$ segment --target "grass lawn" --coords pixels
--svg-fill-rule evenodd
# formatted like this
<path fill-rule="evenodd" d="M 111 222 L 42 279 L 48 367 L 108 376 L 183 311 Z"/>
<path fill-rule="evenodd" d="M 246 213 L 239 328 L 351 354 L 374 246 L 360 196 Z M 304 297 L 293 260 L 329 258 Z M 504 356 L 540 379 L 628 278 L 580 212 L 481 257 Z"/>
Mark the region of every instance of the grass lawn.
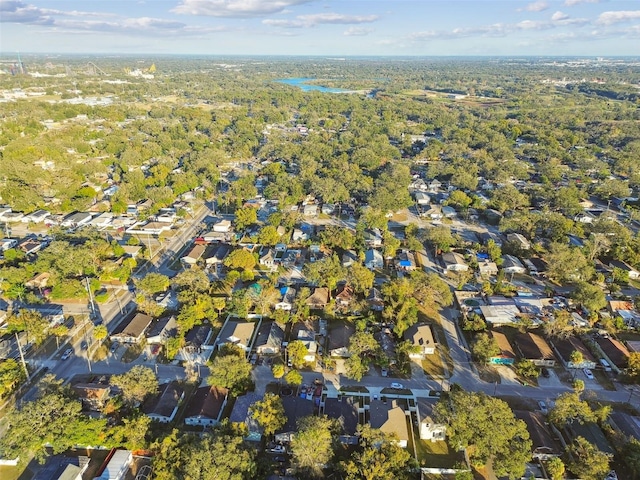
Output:
<path fill-rule="evenodd" d="M 606 372 L 597 369 L 595 370 L 591 370 L 598 382 L 605 390 L 614 391 L 616 390 L 615 385 Z"/>
<path fill-rule="evenodd" d="M 488 365 L 477 364 L 477 368 L 480 379 L 486 382 L 493 383 L 500 383 L 501 378 L 498 372 L 492 367 Z"/>
<path fill-rule="evenodd" d="M 31 479 L 33 476 L 33 474 L 25 469 L 18 466 L 14 467 L 10 466 L 0 466 L 0 478 L 4 480 L 16 480 L 21 477 L 26 480 L 27 479 Z"/>
<path fill-rule="evenodd" d="M 449 348 L 444 330 L 440 322 L 439 316 L 430 313 L 421 307 L 418 308 L 418 318 L 419 322 L 431 323 L 435 339 L 438 342 L 440 355 L 444 361 L 449 372 L 453 372 L 454 368 L 454 363 L 449 352 Z M 440 369 L 443 370 L 442 364 L 440 359 L 437 360 L 440 362 Z M 427 368 L 423 365 L 425 372 L 429 375 Z"/>
<path fill-rule="evenodd" d="M 417 459 L 421 466 L 433 468 L 452 468 L 462 457 L 459 453 L 451 450 L 445 441 L 432 442 L 428 440 L 422 440 L 416 437 L 415 442 Z"/>
<path fill-rule="evenodd" d="M 444 377 L 444 370 L 441 356 L 438 351 L 434 354 L 425 356 L 422 360 L 422 367 L 425 372 L 425 374 L 433 378 L 440 378 Z"/>
<path fill-rule="evenodd" d="M 141 354 L 145 346 L 136 344 L 137 345 L 133 345 L 127 346 L 126 350 L 122 356 L 121 361 L 123 363 L 129 363 L 137 359 Z"/>

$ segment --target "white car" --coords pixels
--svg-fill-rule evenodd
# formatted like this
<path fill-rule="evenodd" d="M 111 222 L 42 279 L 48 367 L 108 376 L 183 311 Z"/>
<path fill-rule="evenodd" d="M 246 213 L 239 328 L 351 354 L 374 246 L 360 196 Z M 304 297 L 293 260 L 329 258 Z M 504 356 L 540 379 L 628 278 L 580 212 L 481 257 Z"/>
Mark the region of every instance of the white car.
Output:
<path fill-rule="evenodd" d="M 404 389 L 404 388 L 403 384 L 397 382 L 393 382 L 392 384 L 391 382 L 391 388 L 394 389 Z"/>
<path fill-rule="evenodd" d="M 585 369 L 587 368 L 583 369 L 584 374 L 588 379 L 593 380 L 594 378 L 594 376 L 590 369 Z"/>
<path fill-rule="evenodd" d="M 61 360 L 65 360 L 69 358 L 72 355 L 73 351 L 70 347 L 69 349 L 65 350 L 65 351 L 61 357 Z"/>

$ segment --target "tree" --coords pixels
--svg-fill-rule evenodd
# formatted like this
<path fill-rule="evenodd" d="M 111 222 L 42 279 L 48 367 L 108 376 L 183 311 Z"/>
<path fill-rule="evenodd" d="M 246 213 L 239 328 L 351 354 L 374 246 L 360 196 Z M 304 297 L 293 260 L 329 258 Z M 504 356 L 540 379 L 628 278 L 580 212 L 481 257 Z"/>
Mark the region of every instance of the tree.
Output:
<path fill-rule="evenodd" d="M 640 443 L 637 439 L 632 437 L 622 448 L 622 452 L 620 456 L 623 460 L 624 463 L 632 474 L 634 479 L 638 478 L 640 474 Z"/>
<path fill-rule="evenodd" d="M 242 249 L 237 249 L 231 252 L 224 261 L 224 265 L 230 268 L 237 269 L 250 270 L 254 268 L 257 262 L 253 254 L 247 250 L 240 248 Z"/>
<path fill-rule="evenodd" d="M 543 325 L 543 329 L 545 334 L 553 338 L 563 339 L 567 338 L 572 334 L 573 328 L 570 323 L 572 319 L 570 313 L 566 310 L 558 310 L 554 312 L 554 318 Z"/>
<path fill-rule="evenodd" d="M 153 273 L 149 273 L 138 283 L 137 288 L 142 291 L 145 295 L 151 296 L 158 293 L 166 291 L 169 287 L 171 283 L 170 279 L 166 276 L 162 274 L 151 272 Z"/>
<path fill-rule="evenodd" d="M 563 480 L 565 472 L 565 465 L 559 457 L 553 457 L 545 462 L 545 468 L 552 480 Z"/>
<path fill-rule="evenodd" d="M 242 230 L 251 225 L 257 223 L 257 212 L 256 208 L 251 207 L 247 207 L 236 210 L 235 215 L 235 222 L 237 230 Z"/>
<path fill-rule="evenodd" d="M 179 478 L 194 480 L 249 480 L 256 478 L 257 470 L 254 452 L 244 444 L 242 436 L 226 434 L 222 431 L 216 430 L 202 438 L 194 435 L 184 434 L 180 435 L 176 429 L 171 434 L 153 445 L 151 449 L 155 452 L 154 463 L 154 477 L 158 480 L 173 480 Z"/>
<path fill-rule="evenodd" d="M 206 273 L 202 270 L 198 268 L 190 268 L 181 272 L 172 279 L 172 283 L 175 288 L 180 291 L 186 290 L 190 293 L 194 293 L 196 292 L 201 293 L 208 292 L 210 285 L 209 279 Z"/>
<path fill-rule="evenodd" d="M 446 201 L 446 205 L 450 205 L 458 210 L 465 210 L 472 204 L 473 200 L 465 193 L 461 190 L 454 190 Z"/>
<path fill-rule="evenodd" d="M 93 337 L 97 342 L 101 342 L 106 339 L 108 335 L 108 331 L 106 326 L 104 325 L 96 325 L 98 326 L 94 326 L 93 333 Z"/>
<path fill-rule="evenodd" d="M 577 421 L 581 424 L 587 422 L 595 421 L 596 417 L 590 406 L 586 401 L 580 400 L 580 395 L 576 392 L 568 392 L 560 395 L 556 400 L 554 407 L 550 409 L 548 418 L 551 422 L 560 427 L 572 422 Z"/>
<path fill-rule="evenodd" d="M 344 363 L 347 378 L 355 380 L 359 382 L 362 378 L 369 370 L 369 362 L 365 359 L 359 356 L 355 355 L 351 355 Z"/>
<path fill-rule="evenodd" d="M 303 378 L 299 371 L 295 370 L 290 370 L 284 377 L 287 384 L 297 386 L 302 384 L 303 380 Z"/>
<path fill-rule="evenodd" d="M 63 324 L 59 324 L 49 329 L 49 333 L 50 333 L 55 336 L 57 348 L 59 348 L 60 344 L 59 345 L 60 339 L 61 338 L 67 336 L 69 332 L 69 328 L 65 325 Z"/>
<path fill-rule="evenodd" d="M 219 355 L 214 359 L 210 368 L 210 375 L 208 378 L 209 385 L 227 388 L 234 395 L 239 395 L 247 389 L 251 381 L 251 375 L 252 367 L 242 356 L 233 355 Z"/>
<path fill-rule="evenodd" d="M 540 372 L 536 365 L 530 360 L 526 359 L 521 359 L 516 362 L 515 367 L 517 374 L 529 378 L 537 378 Z"/>
<path fill-rule="evenodd" d="M 445 226 L 437 226 L 426 229 L 424 233 L 424 240 L 428 243 L 438 252 L 449 251 L 451 247 L 456 244 L 456 239 L 452 234 L 450 228 Z"/>
<path fill-rule="evenodd" d="M 575 379 L 572 384 L 573 391 L 578 395 L 582 394 L 585 388 L 585 383 L 583 380 L 579 379 Z"/>
<path fill-rule="evenodd" d="M 570 356 L 570 360 L 571 362 L 574 366 L 574 368 L 579 365 L 583 363 L 584 359 L 583 355 L 580 351 L 576 350 L 575 350 L 571 352 Z"/>
<path fill-rule="evenodd" d="M 288 344 L 286 348 L 287 352 L 287 357 L 291 364 L 295 368 L 300 368 L 304 366 L 306 362 L 305 358 L 309 353 L 303 341 L 298 340 L 294 340 Z"/>
<path fill-rule="evenodd" d="M 328 225 L 325 230 L 322 231 L 319 236 L 323 244 L 331 248 L 339 248 L 346 251 L 351 249 L 354 247 L 356 238 L 352 232 L 346 228 L 334 225 Z"/>
<path fill-rule="evenodd" d="M 275 226 L 271 225 L 265 225 L 260 231 L 258 235 L 258 242 L 261 244 L 271 246 L 277 244 L 280 239 L 280 235 L 279 235 Z"/>
<path fill-rule="evenodd" d="M 594 272 L 593 265 L 589 262 L 580 249 L 571 247 L 563 243 L 553 243 L 550 247 L 549 252 L 546 258 L 548 262 L 548 269 L 547 273 L 548 277 L 558 282 L 579 281 L 588 281 L 593 276 Z"/>
<path fill-rule="evenodd" d="M 267 393 L 262 400 L 255 403 L 250 407 L 250 411 L 252 418 L 254 418 L 263 429 L 265 434 L 269 436 L 273 434 L 286 423 L 286 416 L 282 401 L 282 399 L 278 395 Z"/>
<path fill-rule="evenodd" d="M 35 310 L 21 309 L 17 313 L 13 313 L 7 317 L 7 330 L 12 333 L 17 332 L 25 332 L 27 342 L 33 342 L 37 345 L 41 344 L 47 337 L 49 326 L 49 322 L 43 317 L 41 313 Z"/>
<path fill-rule="evenodd" d="M 486 363 L 493 357 L 499 355 L 501 351 L 494 337 L 490 337 L 487 333 L 481 333 L 477 335 L 472 347 L 473 354 L 481 363 Z"/>
<path fill-rule="evenodd" d="M 26 379 L 26 375 L 22 366 L 14 359 L 7 359 L 0 362 L 0 398 L 2 398 L 13 391 L 18 385 Z"/>
<path fill-rule="evenodd" d="M 582 437 L 577 437 L 567 449 L 572 458 L 568 465 L 570 470 L 584 480 L 600 480 L 604 478 L 609 471 L 609 458 L 605 453 L 600 451 L 592 444 Z"/>
<path fill-rule="evenodd" d="M 355 293 L 366 293 L 372 288 L 375 276 L 373 272 L 359 263 L 355 263 L 347 268 L 346 274 L 348 283 L 353 289 Z"/>
<path fill-rule="evenodd" d="M 147 396 L 155 394 L 158 390 L 158 381 L 154 371 L 145 366 L 137 365 L 127 372 L 120 375 L 115 375 L 111 377 L 111 384 L 121 389 L 123 399 L 130 404 L 141 403 Z"/>
<path fill-rule="evenodd" d="M 345 474 L 347 480 L 406 480 L 413 478 L 412 473 L 413 462 L 408 451 L 398 446 L 396 439 L 393 435 L 386 434 L 377 429 L 373 429 L 370 425 L 359 426 L 358 434 L 360 441 L 360 450 L 354 452 L 348 460 L 341 462 L 340 468 Z"/>
<path fill-rule="evenodd" d="M 604 292 L 598 285 L 585 282 L 580 282 L 570 296 L 576 303 L 580 304 L 585 308 L 591 312 L 594 313 L 606 307 L 607 301 Z"/>
<path fill-rule="evenodd" d="M 471 462 L 475 465 L 484 465 L 491 461 L 495 474 L 499 477 L 519 478 L 524 474 L 526 462 L 530 459 L 531 443 L 526 425 L 523 421 L 516 419 L 508 404 L 501 400 L 482 393 L 453 390 L 436 404 L 434 413 L 436 421 L 447 425 L 448 442 L 454 449 L 469 448 Z M 498 430 L 495 425 L 501 425 Z"/>
<path fill-rule="evenodd" d="M 628 378 L 637 382 L 640 378 L 640 352 L 631 352 L 628 358 L 627 368 L 625 373 Z"/>
<path fill-rule="evenodd" d="M 272 373 L 275 379 L 280 379 L 284 376 L 285 372 L 285 368 L 283 364 L 279 363 L 272 365 Z"/>
<path fill-rule="evenodd" d="M 305 276 L 309 282 L 319 286 L 325 286 L 329 288 L 330 292 L 334 290 L 340 280 L 344 279 L 345 275 L 345 270 L 337 255 L 333 254 L 313 263 L 308 262 L 304 264 L 303 271 Z"/>
<path fill-rule="evenodd" d="M 462 326 L 463 330 L 468 331 L 479 332 L 487 330 L 487 325 L 482 316 L 476 313 L 471 313 L 465 317 L 462 321 Z"/>
<path fill-rule="evenodd" d="M 330 462 L 334 455 L 333 446 L 337 436 L 338 428 L 337 421 L 324 416 L 309 416 L 298 419 L 298 431 L 292 440 L 291 445 L 294 463 L 300 468 L 308 472 L 312 476 L 317 478 L 321 476 L 323 467 Z"/>

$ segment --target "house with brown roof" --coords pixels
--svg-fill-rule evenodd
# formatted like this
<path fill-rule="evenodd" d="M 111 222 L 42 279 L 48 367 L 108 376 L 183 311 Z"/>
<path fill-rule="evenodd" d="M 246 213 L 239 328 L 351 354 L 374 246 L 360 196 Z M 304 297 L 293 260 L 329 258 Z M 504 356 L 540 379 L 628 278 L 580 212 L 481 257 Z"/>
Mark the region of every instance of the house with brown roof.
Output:
<path fill-rule="evenodd" d="M 521 357 L 531 361 L 537 366 L 554 367 L 556 360 L 551 347 L 545 339 L 539 335 L 528 332 L 526 333 L 518 334 L 516 337 L 515 345 Z"/>
<path fill-rule="evenodd" d="M 126 319 L 118 325 L 110 337 L 111 342 L 117 341 L 121 343 L 137 344 L 141 342 L 144 337 L 145 331 L 152 321 L 153 320 L 151 316 L 142 313 L 138 313 L 133 317 L 128 320 Z"/>
<path fill-rule="evenodd" d="M 335 299 L 337 307 L 348 308 L 353 301 L 355 296 L 354 291 L 352 287 L 348 285 L 343 285 L 338 287 L 336 291 Z"/>
<path fill-rule="evenodd" d="M 435 353 L 436 345 L 432 328 L 430 324 L 422 323 L 424 324 L 415 324 L 411 326 L 403 333 L 403 337 L 419 350 L 408 355 L 413 358 L 422 358 L 426 355 L 431 355 Z"/>
<path fill-rule="evenodd" d="M 497 344 L 500 349 L 500 353 L 494 357 L 490 358 L 489 362 L 495 364 L 505 364 L 510 365 L 515 362 L 516 356 L 512 346 L 506 336 L 501 332 L 494 330 L 490 330 L 489 335 L 495 340 Z"/>
<path fill-rule="evenodd" d="M 371 399 L 369 409 L 370 426 L 376 428 L 387 434 L 395 434 L 397 437 L 397 444 L 403 448 L 407 448 L 409 437 L 409 433 L 407 425 L 407 413 L 404 408 L 400 406 L 400 401 L 396 399 L 386 401 Z"/>
<path fill-rule="evenodd" d="M 313 309 L 321 309 L 325 307 L 329 302 L 329 289 L 325 287 L 319 287 L 314 289 L 314 291 L 305 301 L 306 305 Z"/>
<path fill-rule="evenodd" d="M 591 369 L 596 367 L 596 361 L 590 351 L 578 337 L 573 336 L 562 340 L 554 340 L 551 344 L 555 351 L 561 359 L 567 368 L 587 368 Z M 571 360 L 571 356 L 574 351 L 581 352 L 583 359 L 581 363 L 573 363 Z"/>
<path fill-rule="evenodd" d="M 184 388 L 176 381 L 174 381 L 160 386 L 158 394 L 148 399 L 142 406 L 142 411 L 153 420 L 163 423 L 168 423 L 173 420 L 177 412 L 179 405 L 184 397 Z"/>
<path fill-rule="evenodd" d="M 84 410 L 93 411 L 99 411 L 103 408 L 110 396 L 110 387 L 108 384 L 96 383 L 79 383 L 72 386 L 72 389 L 81 401 Z"/>
<path fill-rule="evenodd" d="M 224 409 L 227 403 L 228 393 L 228 389 L 212 386 L 199 387 L 188 405 L 185 414 L 184 420 L 186 425 L 195 426 L 213 426 L 219 423 Z"/>
<path fill-rule="evenodd" d="M 352 356 L 348 349 L 350 338 L 355 334 L 355 328 L 352 323 L 342 322 L 339 325 L 335 326 L 329 330 L 329 352 L 331 357 L 341 357 L 346 358 Z"/>
<path fill-rule="evenodd" d="M 542 413 L 519 410 L 514 410 L 515 417 L 525 422 L 532 444 L 532 457 L 537 459 L 544 460 L 562 455 L 564 452 L 562 445 L 555 439 L 549 428 L 546 418 Z"/>
<path fill-rule="evenodd" d="M 193 267 L 203 255 L 206 249 L 206 245 L 196 244 L 192 248 L 187 254 L 180 259 L 181 263 L 186 267 Z"/>
<path fill-rule="evenodd" d="M 630 353 L 626 346 L 616 339 L 612 338 L 609 336 L 598 336 L 594 339 L 596 343 L 612 365 L 614 365 L 619 370 L 627 368 L 628 361 Z"/>

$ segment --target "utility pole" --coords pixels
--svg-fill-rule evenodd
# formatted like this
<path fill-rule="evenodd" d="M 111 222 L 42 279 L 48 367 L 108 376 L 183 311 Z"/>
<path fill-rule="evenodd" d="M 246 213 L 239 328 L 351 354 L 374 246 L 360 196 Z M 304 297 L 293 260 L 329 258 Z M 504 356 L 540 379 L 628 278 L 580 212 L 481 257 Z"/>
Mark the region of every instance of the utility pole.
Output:
<path fill-rule="evenodd" d="M 21 362 L 23 366 L 26 375 L 27 381 L 30 381 L 31 379 L 27 366 L 19 339 L 18 334 L 19 333 L 15 332 L 15 336 L 21 359 Z"/>
<path fill-rule="evenodd" d="M 95 314 L 95 306 L 93 300 L 93 296 L 91 290 L 89 281 L 88 277 L 85 277 L 85 281 L 86 287 L 89 297 L 89 302 L 91 313 L 92 319 L 95 319 L 96 315 Z"/>

